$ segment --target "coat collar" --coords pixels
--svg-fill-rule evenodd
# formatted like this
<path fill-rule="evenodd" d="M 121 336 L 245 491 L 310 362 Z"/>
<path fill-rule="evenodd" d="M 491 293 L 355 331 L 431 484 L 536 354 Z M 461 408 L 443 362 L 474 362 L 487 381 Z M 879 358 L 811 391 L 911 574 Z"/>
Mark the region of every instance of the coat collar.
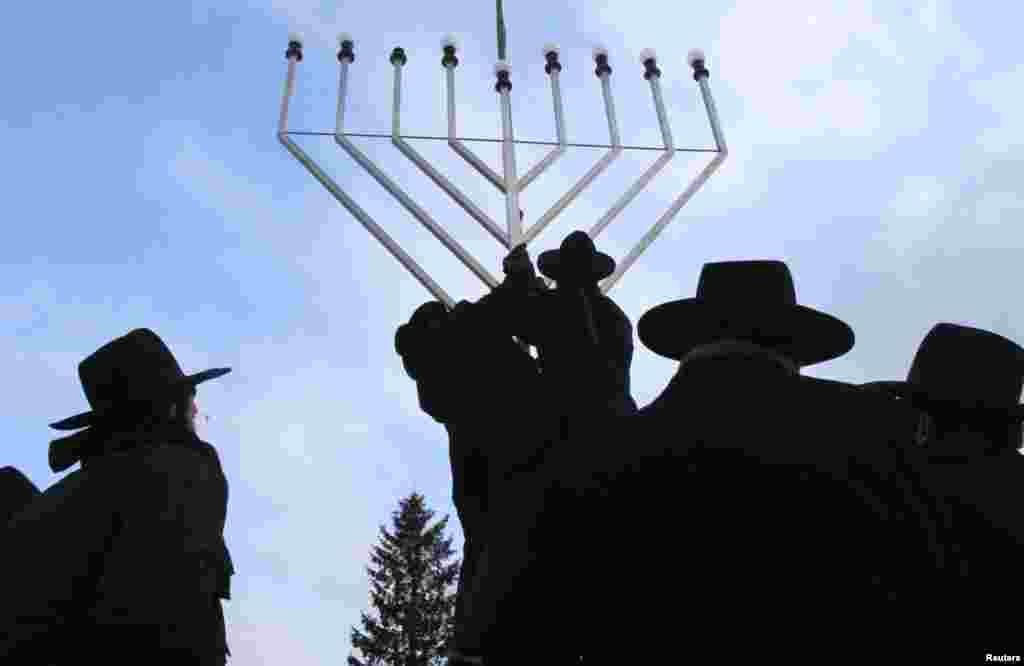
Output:
<path fill-rule="evenodd" d="M 123 428 L 107 433 L 92 433 L 93 437 L 99 439 L 91 449 L 95 452 L 87 458 L 97 459 L 118 452 L 159 444 L 169 444 L 184 447 L 219 460 L 214 448 L 181 425 L 163 423 L 161 424 L 145 424 L 132 428 Z"/>
<path fill-rule="evenodd" d="M 720 369 L 714 361 L 724 362 L 730 367 L 721 369 L 730 374 L 739 371 L 761 374 L 770 373 L 785 376 L 799 376 L 798 370 L 792 361 L 760 346 L 735 340 L 724 340 L 715 343 L 701 346 L 694 349 L 681 360 L 678 370 L 661 394 L 641 411 L 646 413 L 655 412 L 673 403 L 678 393 L 685 390 L 686 384 L 691 381 L 700 382 L 708 378 L 705 373 L 717 373 Z M 705 374 L 703 379 L 697 378 Z"/>
<path fill-rule="evenodd" d="M 799 375 L 799 368 L 794 362 L 770 349 L 748 342 L 728 339 L 696 347 L 683 357 L 680 362 L 680 370 L 695 361 L 715 359 L 751 359 L 770 360 L 779 366 L 791 375 Z"/>

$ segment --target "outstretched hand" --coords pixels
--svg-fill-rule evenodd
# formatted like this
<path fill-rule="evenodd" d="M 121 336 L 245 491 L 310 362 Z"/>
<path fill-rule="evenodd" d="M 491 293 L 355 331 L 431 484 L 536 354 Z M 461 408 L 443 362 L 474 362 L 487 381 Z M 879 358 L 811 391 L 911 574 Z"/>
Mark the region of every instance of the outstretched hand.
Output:
<path fill-rule="evenodd" d="M 503 271 L 507 277 L 501 286 L 527 290 L 528 292 L 547 291 L 548 287 L 544 280 L 537 275 L 525 244 L 519 244 L 503 259 Z"/>
<path fill-rule="evenodd" d="M 503 259 L 503 270 L 506 276 L 510 277 L 514 277 L 522 275 L 535 276 L 534 268 L 525 244 L 519 244 Z"/>

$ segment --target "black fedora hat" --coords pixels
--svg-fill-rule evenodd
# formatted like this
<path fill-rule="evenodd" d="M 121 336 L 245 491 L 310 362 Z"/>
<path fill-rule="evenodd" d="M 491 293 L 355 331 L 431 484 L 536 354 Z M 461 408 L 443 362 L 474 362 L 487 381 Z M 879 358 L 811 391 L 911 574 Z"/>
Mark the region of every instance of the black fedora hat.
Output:
<path fill-rule="evenodd" d="M 562 242 L 559 249 L 542 252 L 538 258 L 537 265 L 542 274 L 559 283 L 574 282 L 595 283 L 609 276 L 615 271 L 616 263 L 611 256 L 597 251 L 594 242 L 586 232 L 577 230 L 569 234 Z"/>
<path fill-rule="evenodd" d="M 939 323 L 932 328 L 919 346 L 905 381 L 881 381 L 865 383 L 864 387 L 881 389 L 906 400 L 923 411 L 933 414 L 937 412 L 971 413 L 982 418 L 1024 422 L 1024 406 L 1020 402 L 1024 381 L 1024 348 L 1009 339 L 989 331 L 950 323 Z"/>
<path fill-rule="evenodd" d="M 854 346 L 854 333 L 846 323 L 832 316 L 797 303 L 792 276 L 786 264 L 780 261 L 759 260 L 708 263 L 704 265 L 699 280 L 696 297 L 674 301 L 657 306 L 645 313 L 638 322 L 638 334 L 644 345 L 659 355 L 679 360 L 694 348 L 726 338 L 750 340 L 776 351 L 803 367 L 840 357 Z"/>
<path fill-rule="evenodd" d="M 161 339 L 152 330 L 141 328 L 133 331 L 106 344 L 79 364 L 79 376 L 91 410 L 51 424 L 52 428 L 59 430 L 73 430 L 93 425 L 122 406 L 161 399 L 171 394 L 178 387 L 193 386 L 228 373 L 231 368 L 214 368 L 190 375 L 185 375 L 173 355 Z"/>

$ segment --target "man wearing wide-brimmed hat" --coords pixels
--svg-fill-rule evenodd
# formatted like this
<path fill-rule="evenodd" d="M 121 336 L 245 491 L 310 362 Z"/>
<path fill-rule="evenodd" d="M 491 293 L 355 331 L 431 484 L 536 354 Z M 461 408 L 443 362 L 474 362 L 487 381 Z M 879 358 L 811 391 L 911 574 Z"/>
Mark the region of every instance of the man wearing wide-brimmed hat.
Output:
<path fill-rule="evenodd" d="M 905 381 L 870 382 L 864 386 L 888 392 L 922 412 L 922 425 L 915 443 L 928 458 L 926 481 L 929 488 L 951 505 L 954 534 L 961 549 L 962 575 L 956 590 L 949 590 L 950 599 L 944 614 L 950 617 L 960 633 L 974 625 L 976 646 L 990 652 L 1019 651 L 1024 647 L 1017 605 L 1024 588 L 1020 567 L 1024 556 L 1024 456 L 1020 455 L 1024 409 L 1020 399 L 1024 385 L 1024 347 L 991 331 L 949 323 L 938 323 L 928 332 L 918 348 Z"/>
<path fill-rule="evenodd" d="M 917 564 L 940 566 L 934 559 L 934 518 L 916 498 L 915 476 L 892 445 L 894 423 L 911 432 L 913 417 L 891 401 L 849 385 L 802 376 L 800 369 L 842 356 L 854 346 L 854 331 L 840 319 L 797 303 L 790 269 L 780 261 L 732 261 L 705 264 L 695 296 L 657 306 L 638 320 L 639 338 L 653 352 L 679 362 L 679 370 L 659 397 L 641 411 L 563 449 L 578 463 L 575 475 L 551 481 L 577 494 L 579 507 L 565 541 L 576 551 L 567 557 L 568 598 L 578 598 L 580 630 L 600 637 L 601 652 L 631 657 L 638 664 L 670 651 L 675 662 L 690 654 L 727 654 L 741 633 L 743 654 L 794 656 L 810 639 L 830 641 L 843 653 L 863 648 L 878 655 L 877 628 L 899 615 L 888 611 L 902 599 L 889 552 L 913 552 Z M 616 640 L 617 630 L 632 619 L 636 609 L 643 609 L 644 641 Z M 615 537 L 625 525 L 632 534 L 652 535 L 646 544 Z M 594 447 L 595 436 L 622 443 L 620 447 Z"/>
<path fill-rule="evenodd" d="M 929 417 L 923 426 L 919 443 L 933 461 L 960 461 L 1017 453 L 1022 444 L 1021 424 L 1024 420 L 1024 405 L 1019 404 L 1024 380 L 1024 348 L 1003 336 L 981 329 L 948 323 L 939 323 L 930 330 L 919 347 L 905 381 L 880 381 L 866 383 L 865 387 L 880 389 L 906 401 Z"/>
<path fill-rule="evenodd" d="M 9 522 L 2 570 L 4 595 L 0 622 L 8 631 L 0 636 L 0 661 L 11 664 L 62 664 L 75 662 L 224 664 L 228 653 L 220 598 L 228 598 L 231 563 L 223 539 L 228 487 L 214 447 L 198 438 L 193 427 L 195 386 L 230 371 L 224 367 L 186 376 L 161 338 L 148 329 L 136 329 L 99 349 L 79 364 L 79 375 L 92 410 L 55 423 L 54 429 L 85 429 L 50 443 L 50 465 L 58 473 L 81 461 L 82 466 L 53 485 Z"/>
<path fill-rule="evenodd" d="M 563 400 L 575 400 L 580 414 L 608 413 L 625 416 L 636 411 L 636 404 L 631 395 L 630 371 L 633 353 L 633 325 L 620 307 L 600 290 L 600 282 L 614 273 L 616 264 L 612 257 L 597 250 L 593 240 L 584 231 L 574 231 L 565 238 L 558 249 L 546 251 L 539 255 L 537 263 L 540 272 L 555 282 L 555 287 L 546 299 L 534 299 L 518 312 L 519 332 L 527 342 L 536 346 L 549 389 Z"/>

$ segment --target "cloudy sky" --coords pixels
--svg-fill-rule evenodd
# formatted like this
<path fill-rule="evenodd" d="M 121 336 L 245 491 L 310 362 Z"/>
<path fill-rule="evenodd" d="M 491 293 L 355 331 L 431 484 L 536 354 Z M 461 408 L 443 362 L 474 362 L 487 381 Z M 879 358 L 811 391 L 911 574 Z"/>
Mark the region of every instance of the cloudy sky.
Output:
<path fill-rule="evenodd" d="M 355 35 L 357 60 L 351 68 L 349 130 L 386 133 L 391 125 L 391 47 L 407 49 L 402 129 L 411 135 L 446 132 L 440 38 L 450 31 L 462 40 L 458 76 L 460 135 L 500 137 L 500 119 L 491 70 L 496 55 L 493 6 L 485 1 L 376 3 L 303 0 L 252 0 L 242 3 L 15 3 L 5 8 L 8 62 L 3 110 L 5 231 L 0 248 L 0 366 L 5 459 L 45 488 L 60 478 L 47 468 L 48 423 L 87 408 L 75 371 L 79 361 L 107 341 L 141 325 L 158 331 L 188 371 L 229 365 L 235 372 L 200 388 L 199 406 L 212 417 L 201 433 L 219 449 L 231 489 L 227 534 L 238 571 L 226 612 L 234 664 L 343 664 L 350 628 L 368 606 L 367 555 L 401 497 L 419 490 L 439 517 L 449 513 L 457 547 L 463 542 L 452 505 L 445 431 L 418 410 L 415 391 L 393 349 L 393 332 L 429 294 L 278 144 L 275 133 L 284 79 L 287 33 L 299 29 L 307 41 L 291 115 L 292 129 L 332 130 L 337 90 L 336 33 Z M 516 137 L 551 141 L 555 131 L 540 47 L 552 40 L 562 46 L 562 80 L 570 141 L 604 143 L 608 135 L 590 49 L 606 43 L 624 143 L 659 145 L 658 123 L 637 56 L 643 47 L 657 48 L 669 118 L 678 146 L 711 147 L 713 138 L 684 57 L 691 47 L 704 47 L 731 156 L 611 294 L 634 320 L 657 303 L 692 295 L 704 261 L 773 258 L 789 262 L 801 302 L 837 315 L 855 328 L 858 343 L 848 355 L 807 372 L 850 382 L 904 377 L 921 337 L 939 320 L 978 326 L 1024 342 L 1024 316 L 1018 308 L 1024 213 L 1020 187 L 1024 133 L 1016 118 L 1024 77 L 1015 10 L 981 11 L 983 3 L 751 1 L 733 3 L 507 0 Z M 477 299 L 485 287 L 326 137 L 299 143 L 456 298 Z M 385 141 L 361 140 L 357 143 L 477 257 L 499 275 L 501 247 Z M 599 248 L 622 258 L 706 161 L 681 155 L 600 239 Z M 555 246 L 572 229 L 589 228 L 658 153 L 626 153 L 531 246 L 533 255 Z M 583 149 L 568 154 L 522 196 L 527 219 L 537 219 L 601 154 Z M 441 142 L 415 146 L 499 221 L 504 201 Z M 663 388 L 674 366 L 638 345 L 632 372 L 636 399 L 645 405 Z M 498 148 L 476 143 L 474 150 L 500 168 Z M 545 152 L 522 147 L 517 156 L 522 170 Z"/>

